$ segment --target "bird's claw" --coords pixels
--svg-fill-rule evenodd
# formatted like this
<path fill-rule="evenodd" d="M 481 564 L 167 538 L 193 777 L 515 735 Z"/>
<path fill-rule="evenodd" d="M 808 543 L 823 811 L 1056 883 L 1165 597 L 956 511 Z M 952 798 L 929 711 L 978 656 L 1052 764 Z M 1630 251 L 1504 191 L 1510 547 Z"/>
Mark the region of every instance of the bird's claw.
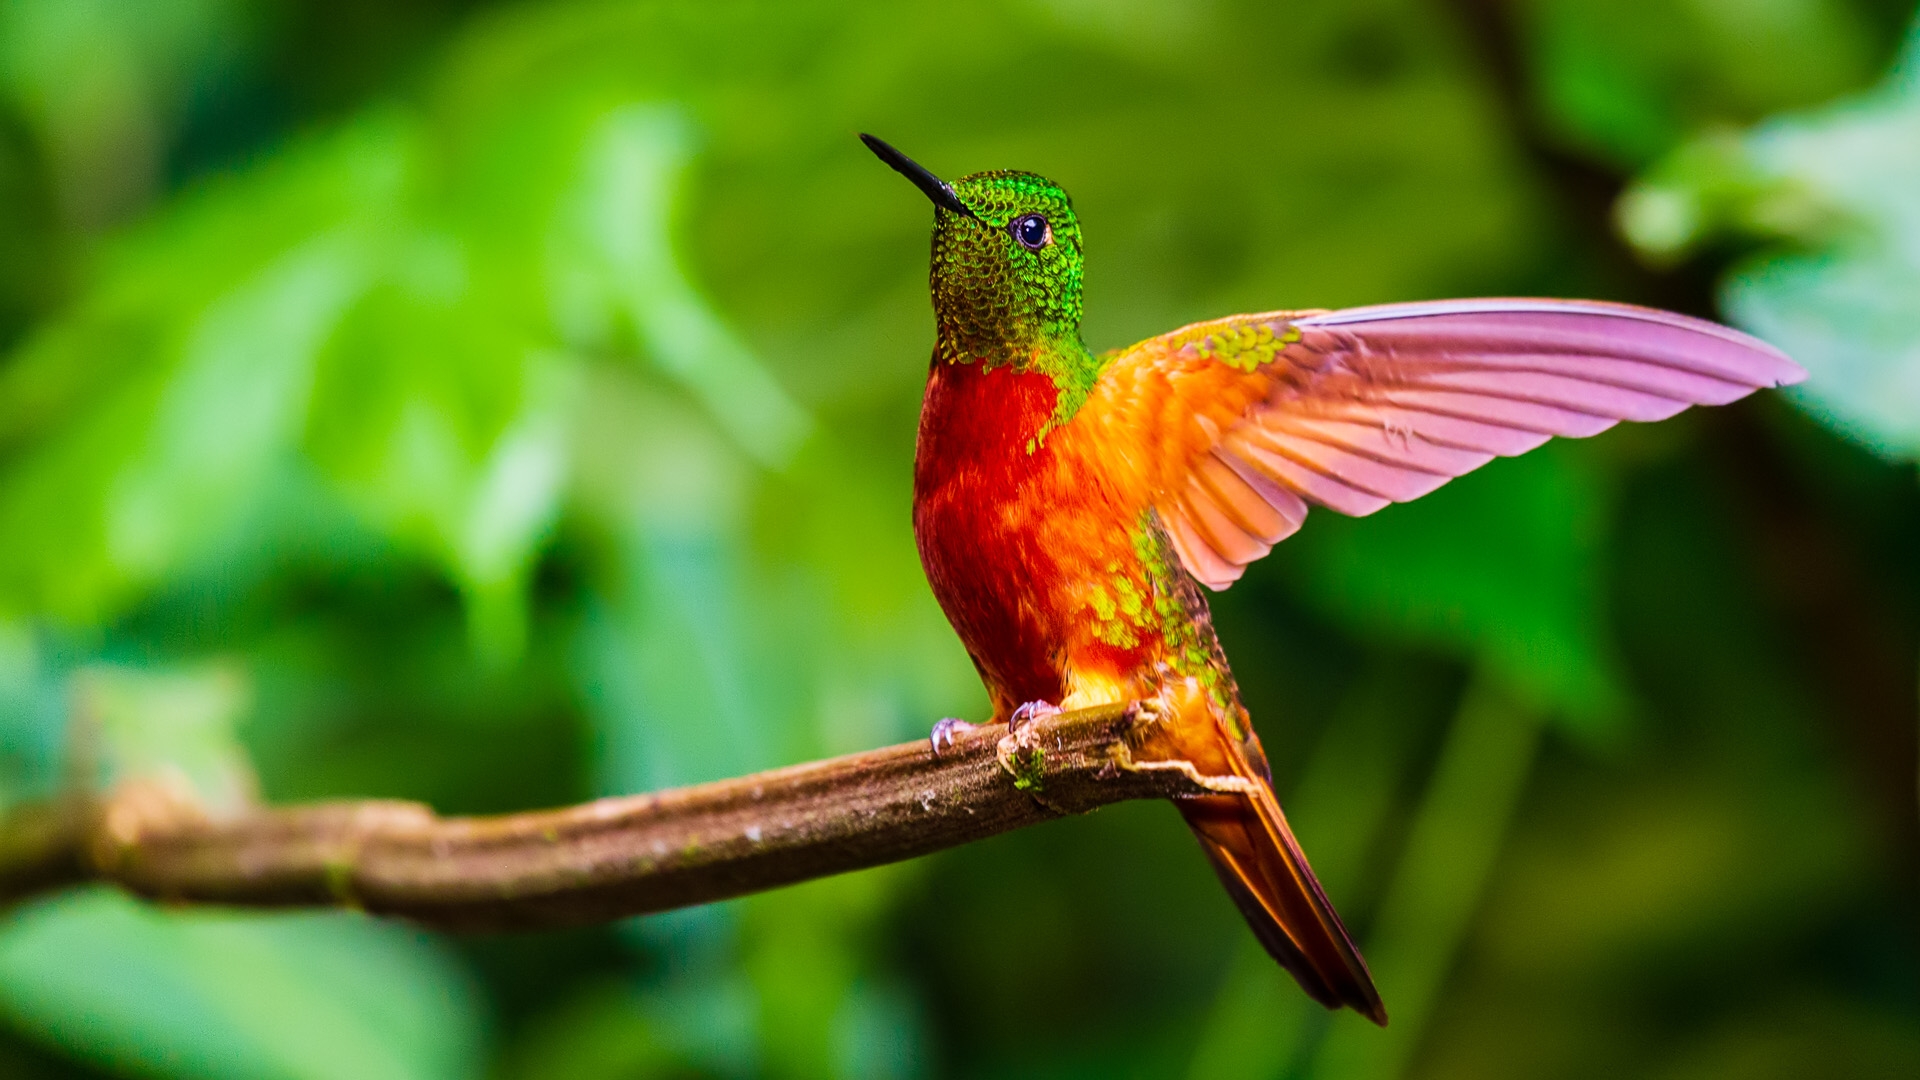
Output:
<path fill-rule="evenodd" d="M 961 719 L 953 718 L 944 718 L 934 725 L 930 734 L 930 740 L 933 756 L 937 758 L 943 749 L 951 749 L 955 734 L 973 731 L 980 726 Z"/>
<path fill-rule="evenodd" d="M 1159 723 L 1169 713 L 1165 702 L 1156 698 L 1146 698 L 1132 701 L 1128 707 L 1127 718 L 1140 727 Z"/>
<path fill-rule="evenodd" d="M 935 724 L 930 733 L 930 741 L 933 755 L 937 758 L 943 751 L 952 747 L 956 735 L 973 731 L 982 726 L 956 718 L 945 718 Z M 1016 734 L 1028 723 L 1060 714 L 1063 710 L 1047 701 L 1029 701 L 1015 709 L 1008 721 L 1009 734 Z"/>
<path fill-rule="evenodd" d="M 1010 733 L 1017 732 L 1028 723 L 1059 715 L 1063 710 L 1049 702 L 1036 700 L 1024 703 L 1015 709 L 1008 721 Z"/>

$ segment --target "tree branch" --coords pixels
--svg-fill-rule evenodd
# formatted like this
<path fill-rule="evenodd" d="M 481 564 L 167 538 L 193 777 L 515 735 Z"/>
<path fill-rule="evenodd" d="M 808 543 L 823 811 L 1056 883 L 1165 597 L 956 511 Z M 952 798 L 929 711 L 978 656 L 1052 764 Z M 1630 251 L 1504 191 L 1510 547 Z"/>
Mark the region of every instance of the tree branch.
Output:
<path fill-rule="evenodd" d="M 486 817 L 440 818 L 422 804 L 393 801 L 340 802 L 257 809 L 215 819 L 156 783 L 123 785 L 101 801 L 71 800 L 26 806 L 0 819 L 0 905 L 82 881 L 106 881 L 155 900 L 260 907 L 347 906 L 461 930 L 527 929 L 583 924 L 709 902 L 930 853 L 1126 799 L 1179 797 L 1227 789 L 1235 779 L 1199 777 L 1190 767 L 1131 761 L 1131 737 L 1146 721 L 1132 706 L 1108 706 L 1033 721 L 1014 735 L 999 725 L 961 733 L 936 759 L 925 741 L 659 793 L 605 799 L 569 808 Z"/>

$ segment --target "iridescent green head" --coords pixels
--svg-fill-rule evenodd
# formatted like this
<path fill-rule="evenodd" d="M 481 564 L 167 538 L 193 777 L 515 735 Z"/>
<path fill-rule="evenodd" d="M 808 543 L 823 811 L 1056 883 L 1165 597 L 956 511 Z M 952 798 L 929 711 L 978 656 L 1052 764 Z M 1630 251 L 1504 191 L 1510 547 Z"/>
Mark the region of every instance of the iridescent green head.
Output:
<path fill-rule="evenodd" d="M 949 185 L 874 136 L 861 136 L 871 150 L 921 188 L 936 205 L 930 276 L 942 358 L 962 362 L 974 360 L 1051 368 L 1063 360 L 1078 365 L 1085 352 L 1079 338 L 1083 265 L 1080 228 L 1066 193 L 1054 182 L 1030 173 L 1000 170 L 973 174 Z"/>

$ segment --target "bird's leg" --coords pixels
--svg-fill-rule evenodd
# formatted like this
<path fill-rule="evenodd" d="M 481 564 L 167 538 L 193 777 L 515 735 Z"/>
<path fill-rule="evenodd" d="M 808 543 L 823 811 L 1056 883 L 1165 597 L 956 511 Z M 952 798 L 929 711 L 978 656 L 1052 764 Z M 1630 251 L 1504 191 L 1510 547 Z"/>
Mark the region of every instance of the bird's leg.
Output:
<path fill-rule="evenodd" d="M 1142 728 L 1161 723 L 1171 711 L 1167 703 L 1161 697 L 1137 699 L 1128 705 L 1127 716 L 1135 725 Z"/>
<path fill-rule="evenodd" d="M 1028 723 L 1058 715 L 1063 711 L 1059 707 L 1049 702 L 1037 700 L 1024 703 L 1015 709 L 1008 721 L 1010 733 L 1016 733 Z"/>
<path fill-rule="evenodd" d="M 944 718 L 934 725 L 930 734 L 930 742 L 934 756 L 938 757 L 942 750 L 951 748 L 955 736 L 976 730 L 986 725 L 975 724 L 958 718 Z M 1017 734 L 1027 723 L 1057 715 L 1063 710 L 1047 701 L 1029 701 L 1017 707 L 1008 720 L 1009 734 Z"/>
<path fill-rule="evenodd" d="M 933 756 L 938 758 L 943 748 L 951 748 L 955 734 L 974 731 L 982 726 L 957 718 L 944 718 L 935 723 L 930 734 L 930 740 Z"/>

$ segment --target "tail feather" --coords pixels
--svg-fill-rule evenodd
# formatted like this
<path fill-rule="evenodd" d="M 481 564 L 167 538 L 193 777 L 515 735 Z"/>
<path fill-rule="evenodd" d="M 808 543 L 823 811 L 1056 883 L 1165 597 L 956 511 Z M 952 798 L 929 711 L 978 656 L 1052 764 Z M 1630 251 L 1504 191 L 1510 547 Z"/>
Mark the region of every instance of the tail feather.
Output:
<path fill-rule="evenodd" d="M 1205 849 L 1218 875 L 1263 947 L 1291 974 L 1310 997 L 1330 1009 L 1349 1007 L 1384 1027 L 1387 1013 L 1362 957 L 1321 888 L 1289 828 L 1279 804 L 1263 782 L 1254 794 L 1210 796 L 1179 801 L 1181 813 Z"/>

